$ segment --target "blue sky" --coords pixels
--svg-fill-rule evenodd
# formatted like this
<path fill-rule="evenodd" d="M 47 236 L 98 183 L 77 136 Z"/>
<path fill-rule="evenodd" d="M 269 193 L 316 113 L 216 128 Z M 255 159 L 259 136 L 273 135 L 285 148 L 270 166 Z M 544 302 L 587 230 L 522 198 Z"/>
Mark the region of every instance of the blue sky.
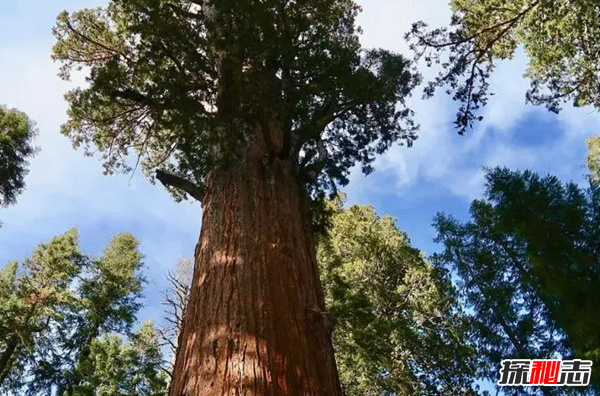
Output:
<path fill-rule="evenodd" d="M 72 149 L 69 141 L 59 133 L 59 126 L 66 120 L 63 94 L 71 86 L 56 77 L 57 66 L 49 59 L 53 38 L 51 31 L 56 15 L 64 9 L 71 10 L 104 4 L 102 0 L 1 0 L 0 5 L 0 102 L 24 111 L 37 121 L 40 134 L 36 142 L 43 150 L 32 162 L 26 190 L 16 206 L 0 210 L 0 263 L 26 257 L 37 244 L 73 227 L 79 228 L 82 248 L 89 254 L 98 254 L 115 233 L 130 231 L 141 241 L 141 249 L 146 256 L 148 284 L 141 319 L 162 317 L 159 290 L 165 287 L 164 275 L 180 257 L 191 256 L 199 234 L 201 209 L 197 204 L 176 204 L 161 186 L 152 186 L 139 173 L 133 176 L 104 176 L 99 161 Z M 415 246 L 430 254 L 437 249 L 431 222 L 436 212 L 443 211 L 462 217 L 466 216 L 470 200 L 480 197 L 483 186 L 483 166 L 507 166 L 514 169 L 531 169 L 541 173 L 552 173 L 565 180 L 581 181 L 585 173 L 585 138 L 600 133 L 600 116 L 589 109 L 567 108 L 558 116 L 524 104 L 524 93 L 528 84 L 522 77 L 528 60 L 520 53 L 512 62 L 500 64 L 491 84 L 496 94 L 484 112 L 485 120 L 471 133 L 461 137 L 453 129 L 454 104 L 443 93 L 428 101 L 422 101 L 418 90 L 411 102 L 421 126 L 420 136 L 413 148 L 395 147 L 378 159 L 376 172 L 368 177 L 354 173 L 346 190 L 349 203 L 370 203 L 381 214 L 389 214 L 396 218 L 399 226 L 409 234 Z M 450 18 L 446 0 L 360 0 L 364 10 L 358 21 L 365 31 L 362 40 L 366 47 L 380 47 L 409 53 L 402 37 L 413 21 L 422 19 L 434 26 L 446 24 Z"/>

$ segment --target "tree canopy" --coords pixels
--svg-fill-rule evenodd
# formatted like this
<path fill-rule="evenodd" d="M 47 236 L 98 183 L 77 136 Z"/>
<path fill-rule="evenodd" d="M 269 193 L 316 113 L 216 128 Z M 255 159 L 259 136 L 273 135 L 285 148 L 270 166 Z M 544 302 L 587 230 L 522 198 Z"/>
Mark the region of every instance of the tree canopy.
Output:
<path fill-rule="evenodd" d="M 60 13 L 54 27 L 53 59 L 59 63 L 61 79 L 84 75 L 85 83 L 67 92 L 68 117 L 60 132 L 88 154 L 99 154 L 106 174 L 142 170 L 151 182 L 160 181 L 177 200 L 192 198 L 203 202 L 213 174 L 238 173 L 213 189 L 218 197 L 209 201 L 194 261 L 182 261 L 164 301 L 169 310 L 166 327 L 137 321 L 144 284 L 144 261 L 137 238 L 127 233 L 116 235 L 98 257 L 82 253 L 75 229 L 38 246 L 26 260 L 10 262 L 0 269 L 0 393 L 33 396 L 165 396 L 171 371 L 179 366 L 176 396 L 202 393 L 220 369 L 226 370 L 222 383 L 204 394 L 228 393 L 244 386 L 263 393 L 339 394 L 338 370 L 345 396 L 483 395 L 477 381 L 496 381 L 502 358 L 588 358 L 600 365 L 600 184 L 592 179 L 586 189 L 553 177 L 498 168 L 488 171 L 485 198 L 473 202 L 467 222 L 439 213 L 434 222 L 443 251 L 427 259 L 388 216 L 379 216 L 371 206 L 343 207 L 343 199 L 329 200 L 347 180 L 355 164 L 372 173 L 375 158 L 396 143 L 411 146 L 419 130 L 405 101 L 421 81 L 412 61 L 390 50 L 362 48 L 357 20 L 361 8 L 352 0 L 108 0 L 106 6 Z M 499 61 L 513 58 L 520 47 L 531 60 L 525 76 L 532 82 L 525 101 L 557 113 L 565 103 L 600 109 L 600 6 L 591 1 L 545 0 L 451 0 L 451 26 L 432 30 L 418 21 L 407 35 L 416 58 L 441 70 L 425 88 L 425 98 L 443 86 L 460 104 L 455 123 L 461 135 L 480 119 L 491 94 L 489 81 Z M 34 155 L 35 124 L 23 112 L 0 105 L 0 208 L 14 204 L 24 188 L 29 159 Z M 594 370 L 590 389 L 506 388 L 505 394 L 587 395 L 600 391 L 600 371 Z M 259 176 L 269 163 L 275 168 L 283 161 L 291 165 L 280 179 L 245 183 L 243 170 L 257 164 Z M 306 210 L 297 193 L 313 198 L 313 223 L 328 219 L 328 230 L 306 227 Z M 600 175 L 600 137 L 588 141 L 590 168 Z M 171 363 L 162 354 L 170 346 Z M 336 369 L 329 335 L 335 347 Z M 323 291 L 317 276 L 318 261 Z"/>
<path fill-rule="evenodd" d="M 79 368 L 82 382 L 73 395 L 118 396 L 166 396 L 166 376 L 162 369 L 163 361 L 158 334 L 155 329 L 153 322 L 149 321 L 143 323 L 138 331 L 132 334 L 126 342 L 123 336 L 109 334 L 93 340 L 88 359 L 82 362 Z"/>
<path fill-rule="evenodd" d="M 25 184 L 24 179 L 28 172 L 28 160 L 35 154 L 36 149 L 32 144 L 33 139 L 37 133 L 34 122 L 28 118 L 26 114 L 15 109 L 10 109 L 3 105 L 0 105 L 0 207 L 3 207 L 14 204 L 18 195 L 24 190 Z"/>
<path fill-rule="evenodd" d="M 77 246 L 77 234 L 74 230 L 52 239 L 49 243 L 39 245 L 30 257 L 21 264 L 14 262 L 8 263 L 0 273 L 0 329 L 3 336 L 0 340 L 0 388 L 18 388 L 22 383 L 26 367 L 31 364 L 35 350 L 43 346 L 49 322 L 60 320 L 62 309 L 73 302 L 74 296 L 68 287 L 80 272 L 83 264 L 83 258 Z"/>
<path fill-rule="evenodd" d="M 138 250 L 138 241 L 130 234 L 120 234 L 114 237 L 99 258 L 85 255 L 78 249 L 78 231 L 72 230 L 36 248 L 31 256 L 21 263 L 11 262 L 0 271 L 0 339 L 0 394 L 46 395 L 53 394 L 64 396 L 129 394 L 155 396 L 165 394 L 166 376 L 159 368 L 163 362 L 157 335 L 150 324 L 143 325 L 138 332 L 132 333 L 140 305 L 139 300 L 144 280 L 141 274 L 142 256 Z M 129 341 L 125 342 L 123 337 L 129 337 Z"/>
<path fill-rule="evenodd" d="M 349 170 L 357 161 L 369 173 L 375 154 L 383 152 L 395 141 L 410 143 L 415 139 L 416 127 L 404 102 L 418 80 L 406 59 L 387 50 L 361 50 L 355 19 L 360 8 L 351 0 L 271 0 L 256 2 L 237 0 L 206 2 L 183 0 L 112 0 L 106 7 L 61 14 L 53 31 L 57 40 L 52 56 L 62 64 L 61 78 L 68 79 L 72 71 L 84 69 L 89 85 L 71 90 L 67 95 L 69 119 L 62 131 L 78 146 L 97 149 L 101 154 L 107 172 L 130 171 L 133 165 L 127 157 L 134 154 L 147 174 L 158 179 L 181 199 L 185 193 L 200 200 L 209 170 L 256 155 L 257 138 L 266 159 L 277 157 L 293 160 L 309 190 L 314 193 L 335 189 L 335 184 L 346 184 Z"/>
<path fill-rule="evenodd" d="M 425 96 L 431 96 L 438 87 L 445 87 L 461 105 L 456 118 L 456 126 L 462 134 L 476 121 L 481 119 L 478 110 L 487 103 L 490 96 L 489 79 L 500 60 L 512 59 L 519 48 L 523 49 L 530 60 L 525 76 L 532 82 L 525 99 L 529 104 L 546 106 L 552 112 L 559 112 L 563 103 L 570 102 L 575 106 L 592 106 L 596 109 L 600 109 L 599 71 L 598 59 L 600 55 L 600 9 L 594 1 L 540 0 L 450 0 L 452 14 L 450 26 L 431 30 L 422 22 L 415 23 L 407 38 L 412 40 L 412 46 L 417 58 L 424 59 L 429 66 L 435 65 L 440 68 L 439 74 L 425 89 Z M 597 153 L 600 138 L 595 138 L 587 142 L 590 149 L 589 164 L 593 170 L 598 170 L 600 157 Z"/>
<path fill-rule="evenodd" d="M 333 339 L 338 367 L 345 394 L 349 396 L 371 395 L 464 395 L 477 389 L 473 383 L 475 371 L 475 351 L 469 343 L 469 327 L 459 307 L 456 293 L 445 270 L 436 268 L 425 260 L 421 252 L 411 246 L 407 235 L 398 229 L 393 219 L 389 216 L 379 217 L 370 206 L 353 206 L 347 209 L 336 206 L 329 235 L 319 241 L 318 257 L 328 310 L 335 321 Z"/>
<path fill-rule="evenodd" d="M 593 360 L 595 367 L 599 362 L 600 340 L 598 333 L 600 314 L 600 303 L 597 291 L 600 286 L 599 213 L 600 195 L 598 185 L 593 183 L 585 190 L 572 183 L 563 184 L 554 176 L 543 177 L 528 171 L 520 172 L 497 168 L 488 171 L 485 199 L 474 201 L 471 206 L 471 219 L 463 223 L 447 215 L 439 214 L 435 223 L 438 233 L 437 241 L 442 243 L 445 249 L 435 260 L 438 265 L 453 270 L 457 275 L 463 304 L 470 311 L 475 326 L 474 339 L 481 357 L 480 376 L 496 382 L 501 359 L 513 356 L 526 359 L 575 358 Z M 562 387 L 552 390 L 545 387 L 544 394 L 566 394 L 574 389 Z M 591 373 L 596 389 L 600 385 L 597 371 Z M 528 390 L 515 388 L 509 394 L 520 395 Z"/>

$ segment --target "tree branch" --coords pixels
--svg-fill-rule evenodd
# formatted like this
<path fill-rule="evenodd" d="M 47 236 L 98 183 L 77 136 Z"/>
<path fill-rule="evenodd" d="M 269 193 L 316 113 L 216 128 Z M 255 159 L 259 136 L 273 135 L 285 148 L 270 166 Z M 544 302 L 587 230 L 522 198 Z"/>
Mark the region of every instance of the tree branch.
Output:
<path fill-rule="evenodd" d="M 422 37 L 420 39 L 422 43 L 429 47 L 439 49 L 444 47 L 460 45 L 470 41 L 485 33 L 496 29 L 505 25 L 513 26 L 515 22 L 516 22 L 524 16 L 530 11 L 538 5 L 539 1 L 534 1 L 533 3 L 520 12 L 519 12 L 511 18 L 499 22 L 493 25 L 485 27 L 474 33 L 468 36 L 459 39 L 455 41 L 450 40 L 450 41 L 440 43 L 436 43 L 428 40 Z M 509 29 L 504 29 L 503 32 L 504 33 Z M 510 11 L 516 11 L 515 9 Z"/>
<path fill-rule="evenodd" d="M 297 137 L 294 139 L 297 146 L 294 148 L 296 152 L 299 152 L 300 148 L 307 142 L 311 140 L 319 141 L 321 134 L 328 125 L 342 115 L 351 110 L 361 102 L 354 100 L 350 100 L 344 103 L 336 103 L 333 99 L 324 104 L 315 114 L 312 120 L 300 128 L 296 133 Z"/>
<path fill-rule="evenodd" d="M 314 163 L 307 165 L 302 166 L 306 171 L 306 175 L 309 182 L 313 182 L 317 179 L 324 168 L 326 164 L 328 157 L 328 153 L 325 144 L 319 136 L 317 139 L 316 137 L 317 158 Z"/>
<path fill-rule="evenodd" d="M 172 187 L 181 190 L 185 192 L 192 197 L 201 202 L 203 198 L 204 193 L 202 189 L 198 186 L 190 181 L 175 175 L 167 173 L 159 169 L 156 172 L 156 178 L 166 187 Z"/>
<path fill-rule="evenodd" d="M 114 99 L 117 98 L 124 99 L 132 101 L 141 105 L 150 105 L 155 104 L 149 97 L 133 89 L 129 88 L 125 88 L 120 90 L 116 90 L 111 93 L 111 97 Z"/>

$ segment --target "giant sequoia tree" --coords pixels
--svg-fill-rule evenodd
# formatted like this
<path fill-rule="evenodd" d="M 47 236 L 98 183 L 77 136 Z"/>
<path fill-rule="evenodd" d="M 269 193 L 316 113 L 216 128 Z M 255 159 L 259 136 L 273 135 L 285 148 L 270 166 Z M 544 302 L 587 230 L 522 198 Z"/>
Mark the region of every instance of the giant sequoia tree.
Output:
<path fill-rule="evenodd" d="M 151 179 L 158 179 L 178 198 L 191 197 L 201 201 L 204 209 L 190 299 L 177 353 L 170 395 L 209 395 L 238 392 L 247 394 L 340 395 L 340 389 L 328 327 L 324 319 L 324 300 L 319 279 L 310 220 L 318 217 L 318 205 L 312 205 L 322 194 L 346 183 L 349 169 L 358 162 L 367 173 L 375 156 L 399 140 L 410 144 L 415 138 L 415 126 L 403 101 L 417 81 L 404 58 L 385 50 L 361 50 L 355 19 L 359 8 L 352 0 L 219 0 L 112 0 L 106 7 L 60 14 L 55 30 L 54 58 L 62 62 L 62 77 L 69 79 L 70 71 L 85 69 L 88 85 L 68 92 L 69 118 L 62 131 L 77 145 L 100 152 L 107 172 L 129 171 L 133 154 Z"/>
<path fill-rule="evenodd" d="M 469 327 L 466 318 L 457 305 L 457 296 L 446 271 L 440 271 L 425 261 L 420 251 L 410 246 L 410 241 L 389 216 L 379 217 L 370 206 L 354 206 L 342 210 L 342 199 L 330 201 L 331 223 L 327 233 L 317 237 L 317 254 L 327 310 L 326 322 L 333 330 L 333 342 L 343 393 L 347 396 L 382 395 L 394 396 L 423 395 L 466 396 L 471 389 L 477 395 L 474 384 L 475 352 L 469 341 Z M 182 319 L 181 314 L 189 297 L 188 260 L 180 260 L 174 274 L 169 274 L 171 289 L 166 295 L 167 321 L 174 325 L 163 332 L 164 340 L 172 347 Z M 172 371 L 170 364 L 166 370 Z"/>

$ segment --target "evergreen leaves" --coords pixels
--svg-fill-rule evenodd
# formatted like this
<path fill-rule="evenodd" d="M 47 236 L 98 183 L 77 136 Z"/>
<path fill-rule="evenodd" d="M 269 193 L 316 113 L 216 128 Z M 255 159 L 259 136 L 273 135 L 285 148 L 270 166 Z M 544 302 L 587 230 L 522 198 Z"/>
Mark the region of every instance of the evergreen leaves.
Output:
<path fill-rule="evenodd" d="M 11 261 L 0 272 L 0 345 L 0 389 L 2 393 L 9 392 L 31 395 L 47 395 L 53 392 L 61 396 L 74 396 L 96 394 L 114 395 L 111 391 L 127 389 L 130 395 L 163 395 L 167 383 L 164 374 L 158 369 L 163 363 L 157 335 L 151 324 L 144 324 L 139 331 L 132 333 L 144 281 L 140 271 L 143 265 L 137 241 L 131 234 L 120 234 L 114 237 L 99 258 L 84 255 L 78 248 L 78 231 L 71 230 L 37 247 L 29 258 L 20 263 Z M 130 341 L 124 342 L 122 336 L 130 336 Z"/>
<path fill-rule="evenodd" d="M 478 352 L 481 356 L 480 376 L 493 381 L 497 378 L 500 360 L 511 356 L 525 359 L 576 358 L 593 360 L 597 365 L 600 342 L 598 335 L 599 304 L 597 291 L 600 286 L 600 252 L 598 248 L 599 200 L 598 185 L 593 182 L 585 190 L 572 183 L 563 184 L 554 176 L 543 177 L 529 171 L 519 172 L 501 168 L 488 170 L 485 199 L 474 201 L 471 206 L 471 219 L 463 223 L 443 213 L 437 216 L 435 223 L 438 233 L 437 241 L 443 244 L 445 250 L 434 258 L 438 266 L 450 269 L 457 275 L 462 302 L 471 313 L 474 326 L 473 340 L 478 346 Z M 528 390 L 514 388 L 510 394 L 522 394 Z M 598 374 L 593 373 L 592 381 L 598 386 Z"/>
<path fill-rule="evenodd" d="M 450 26 L 427 31 L 427 25 L 418 21 L 406 36 L 415 54 L 415 58 L 424 60 L 427 66 L 439 67 L 439 74 L 425 88 L 425 97 L 431 97 L 437 88 L 444 87 L 460 105 L 456 118 L 455 125 L 461 134 L 482 119 L 479 109 L 487 104 L 492 93 L 489 89 L 489 80 L 499 61 L 513 58 L 518 48 L 522 48 L 528 57 L 529 63 L 525 75 L 532 85 L 526 94 L 527 103 L 543 106 L 557 114 L 564 103 L 571 103 L 576 107 L 590 106 L 600 109 L 600 92 L 598 88 L 600 45 L 600 7 L 593 1 L 545 0 L 451 0 L 452 14 Z M 590 149 L 589 162 L 592 171 L 600 159 L 595 150 Z"/>
<path fill-rule="evenodd" d="M 409 61 L 400 55 L 385 50 L 362 50 L 354 20 L 360 8 L 351 0 L 272 0 L 257 2 L 236 0 L 202 3 L 185 0 L 113 0 L 106 7 L 61 14 L 54 29 L 57 40 L 52 57 L 61 63 L 61 78 L 69 79 L 71 73 L 80 71 L 87 76 L 88 87 L 71 90 L 66 97 L 69 104 L 69 118 L 62 131 L 77 146 L 83 146 L 88 153 L 98 150 L 107 172 L 131 172 L 130 155 L 134 155 L 152 180 L 157 169 L 192 182 L 202 191 L 209 171 L 247 159 L 257 138 L 266 140 L 265 160 L 274 157 L 287 159 L 297 166 L 300 179 L 312 196 L 335 190 L 337 185 L 345 185 L 350 168 L 357 163 L 370 173 L 375 155 L 383 152 L 395 142 L 411 143 L 416 137 L 416 126 L 404 101 L 418 81 Z M 165 183 L 178 199 L 186 197 L 185 191 Z"/>
<path fill-rule="evenodd" d="M 447 272 L 436 268 L 425 260 L 421 252 L 411 246 L 407 235 L 399 230 L 391 216 L 379 217 L 370 206 L 355 206 L 345 209 L 341 209 L 341 201 L 337 201 L 329 235 L 319 240 L 318 256 L 328 309 L 336 321 L 333 339 L 338 367 L 346 395 L 463 395 L 474 388 L 475 353 L 468 341 L 469 330 Z"/>

